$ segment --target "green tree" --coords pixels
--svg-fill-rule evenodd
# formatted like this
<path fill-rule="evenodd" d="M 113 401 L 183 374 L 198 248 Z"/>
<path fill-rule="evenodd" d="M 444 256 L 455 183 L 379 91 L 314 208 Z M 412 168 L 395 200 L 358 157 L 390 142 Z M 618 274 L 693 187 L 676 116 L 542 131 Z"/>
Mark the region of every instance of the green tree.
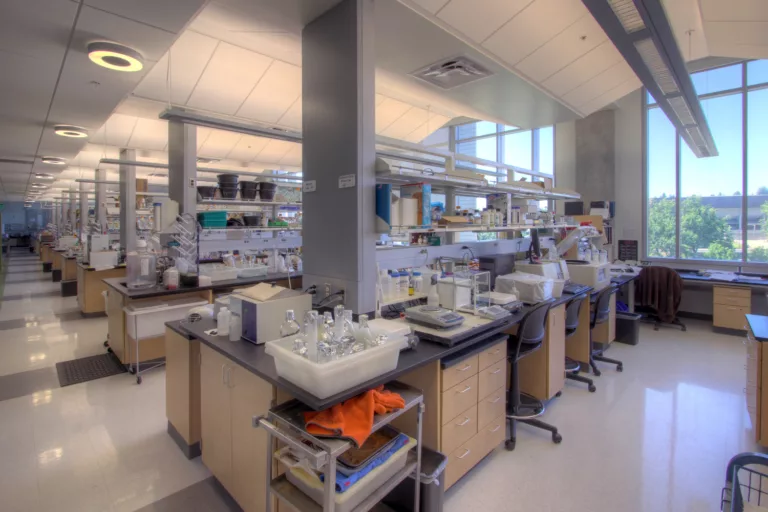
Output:
<path fill-rule="evenodd" d="M 768 234 L 768 202 L 765 202 L 760 206 L 762 215 L 761 222 L 762 227 L 767 236 Z"/>
<path fill-rule="evenodd" d="M 757 247 L 749 251 L 749 261 L 754 262 L 768 262 L 768 248 L 764 247 Z"/>
<path fill-rule="evenodd" d="M 733 196 L 740 196 L 742 195 L 741 191 L 737 191 L 733 193 Z"/>
<path fill-rule="evenodd" d="M 757 195 L 768 195 L 768 186 L 760 186 L 757 190 Z"/>
<path fill-rule="evenodd" d="M 736 255 L 733 246 L 727 246 L 720 242 L 715 242 L 710 244 L 706 252 L 704 257 L 708 259 L 719 260 L 732 260 L 736 259 Z"/>
<path fill-rule="evenodd" d="M 675 257 L 675 198 L 663 196 L 659 198 L 651 198 L 649 207 L 647 233 L 649 246 L 648 251 L 649 256 L 654 257 Z"/>

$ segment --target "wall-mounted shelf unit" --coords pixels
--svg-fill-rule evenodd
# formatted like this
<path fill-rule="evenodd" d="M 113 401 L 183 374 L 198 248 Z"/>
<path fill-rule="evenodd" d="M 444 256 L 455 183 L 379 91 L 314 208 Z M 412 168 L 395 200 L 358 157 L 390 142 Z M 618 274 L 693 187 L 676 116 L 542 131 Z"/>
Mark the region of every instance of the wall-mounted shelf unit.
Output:
<path fill-rule="evenodd" d="M 277 206 L 279 207 L 284 206 L 301 207 L 302 203 L 273 202 L 259 201 L 228 200 L 223 199 L 214 199 L 210 200 L 198 201 L 198 207 L 208 205 L 238 206 Z"/>
<path fill-rule="evenodd" d="M 438 226 L 409 228 L 411 227 L 396 227 L 391 229 L 390 236 L 424 233 L 440 234 L 449 233 L 474 232 L 499 232 L 518 231 L 530 229 L 551 229 L 574 228 L 578 226 L 563 224 L 552 224 L 550 225 L 521 225 L 497 227 L 491 226 L 473 225 L 462 227 L 450 227 Z"/>

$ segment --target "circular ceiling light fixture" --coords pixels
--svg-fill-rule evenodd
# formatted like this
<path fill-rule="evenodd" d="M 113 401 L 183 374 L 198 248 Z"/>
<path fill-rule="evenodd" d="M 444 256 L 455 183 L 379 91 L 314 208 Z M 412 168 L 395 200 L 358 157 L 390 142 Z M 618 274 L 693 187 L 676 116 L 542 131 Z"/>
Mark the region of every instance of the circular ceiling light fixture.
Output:
<path fill-rule="evenodd" d="M 42 157 L 41 160 L 44 163 L 54 165 L 66 165 L 67 161 L 65 159 L 57 157 Z"/>
<path fill-rule="evenodd" d="M 106 68 L 118 71 L 131 72 L 140 71 L 143 67 L 143 57 L 137 51 L 125 46 L 116 43 L 106 42 L 91 42 L 87 47 L 89 59 L 96 64 Z"/>
<path fill-rule="evenodd" d="M 78 127 L 70 125 L 58 125 L 54 127 L 55 134 L 66 137 L 77 138 L 88 138 L 88 133 L 85 129 Z"/>

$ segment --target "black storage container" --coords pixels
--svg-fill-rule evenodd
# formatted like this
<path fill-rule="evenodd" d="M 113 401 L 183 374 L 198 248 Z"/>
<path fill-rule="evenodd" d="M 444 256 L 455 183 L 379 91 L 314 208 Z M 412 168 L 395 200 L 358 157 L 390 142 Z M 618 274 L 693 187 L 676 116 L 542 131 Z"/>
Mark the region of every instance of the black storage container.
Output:
<path fill-rule="evenodd" d="M 217 177 L 220 185 L 229 186 L 236 186 L 239 179 L 239 175 L 235 174 L 219 174 Z"/>
<path fill-rule="evenodd" d="M 261 182 L 259 191 L 262 201 L 273 201 L 277 186 L 275 183 Z"/>
<path fill-rule="evenodd" d="M 422 460 L 420 486 L 420 512 L 442 512 L 444 503 L 444 484 L 443 475 L 448 459 L 444 454 L 424 447 L 422 451 Z M 384 499 L 382 503 L 396 510 L 413 510 L 415 481 L 411 475 L 395 487 Z"/>
<path fill-rule="evenodd" d="M 201 199 L 213 199 L 217 188 L 216 186 L 197 186 L 197 190 L 199 195 Z"/>
<path fill-rule="evenodd" d="M 254 200 L 258 198 L 259 188 L 260 183 L 256 182 L 248 181 L 239 182 L 240 191 L 242 200 Z"/>
<path fill-rule="evenodd" d="M 222 199 L 230 199 L 234 200 L 237 196 L 238 189 L 237 185 L 231 186 L 221 185 L 219 188 Z"/>
<path fill-rule="evenodd" d="M 624 312 L 616 312 L 616 337 L 615 341 L 631 345 L 638 345 L 639 339 L 640 321 L 643 315 Z"/>

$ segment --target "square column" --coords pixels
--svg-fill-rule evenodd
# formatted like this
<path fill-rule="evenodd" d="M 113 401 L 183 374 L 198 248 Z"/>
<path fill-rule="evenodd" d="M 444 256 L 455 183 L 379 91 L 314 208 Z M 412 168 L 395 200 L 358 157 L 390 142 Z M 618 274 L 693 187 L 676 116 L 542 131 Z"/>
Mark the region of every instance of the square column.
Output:
<path fill-rule="evenodd" d="M 120 213 L 120 246 L 126 253 L 136 250 L 137 233 L 136 230 L 136 167 L 132 165 L 120 164 L 119 169 Z M 121 149 L 120 154 L 120 160 L 136 161 L 136 150 Z"/>
<path fill-rule="evenodd" d="M 187 124 L 174 120 L 168 120 L 168 127 L 169 195 L 170 199 L 179 203 L 179 214 L 189 213 L 195 216 L 197 207 L 197 190 L 196 186 L 197 168 L 197 146 L 196 141 L 197 129 L 195 125 Z"/>

